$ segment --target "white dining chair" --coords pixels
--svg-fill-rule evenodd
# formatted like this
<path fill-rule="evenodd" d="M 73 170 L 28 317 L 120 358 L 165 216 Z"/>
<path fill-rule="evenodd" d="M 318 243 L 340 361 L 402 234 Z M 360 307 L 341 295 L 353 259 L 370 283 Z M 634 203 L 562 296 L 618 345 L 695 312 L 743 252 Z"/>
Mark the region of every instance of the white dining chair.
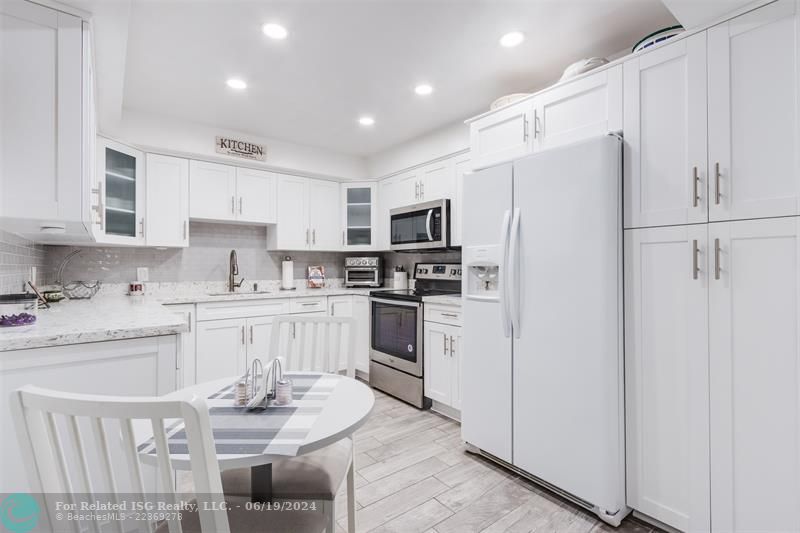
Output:
<path fill-rule="evenodd" d="M 203 398 L 194 397 L 190 400 L 169 400 L 157 397 L 127 397 L 74 394 L 27 386 L 12 392 L 11 405 L 16 430 L 31 491 L 50 498 L 43 515 L 47 531 L 71 531 L 78 533 L 88 530 L 78 521 L 57 520 L 55 498 L 65 498 L 71 504 L 79 497 L 94 501 L 94 495 L 107 494 L 116 504 L 121 494 L 133 496 L 136 501 L 149 501 L 158 495 L 173 504 L 180 501 L 175 489 L 165 421 L 183 421 L 195 490 L 197 510 L 183 512 L 182 517 L 158 523 L 135 521 L 138 530 L 159 533 L 229 533 L 319 531 L 324 530 L 324 519 L 319 513 L 294 511 L 267 513 L 247 510 L 243 499 L 224 496 L 207 405 Z M 155 459 L 162 492 L 146 491 L 134 430 L 149 422 L 156 448 Z M 121 533 L 125 531 L 122 520 L 109 525 L 93 520 L 83 525 L 95 533 L 112 530 Z M 117 460 L 121 449 L 125 461 Z M 222 504 L 227 502 L 228 513 Z"/>
<path fill-rule="evenodd" d="M 282 358 L 284 363 L 284 371 L 311 371 L 331 373 L 343 373 L 349 377 L 355 377 L 355 319 L 343 317 L 301 317 L 289 315 L 275 318 L 272 324 L 269 359 Z M 335 517 L 336 497 L 346 478 L 347 482 L 347 501 L 348 533 L 355 533 L 354 443 L 351 436 L 324 448 L 298 457 L 290 458 L 273 463 L 272 472 L 272 494 L 274 499 L 297 500 L 312 499 L 323 501 L 327 532 L 335 533 L 336 523 Z M 222 473 L 224 493 L 244 497 L 249 496 L 251 488 L 250 469 L 233 469 Z"/>

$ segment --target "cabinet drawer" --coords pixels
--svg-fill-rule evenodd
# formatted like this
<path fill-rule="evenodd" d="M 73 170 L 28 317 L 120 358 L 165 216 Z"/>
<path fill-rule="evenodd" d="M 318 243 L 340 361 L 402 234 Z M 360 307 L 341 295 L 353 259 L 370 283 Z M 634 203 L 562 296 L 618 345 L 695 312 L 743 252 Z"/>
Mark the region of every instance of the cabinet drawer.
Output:
<path fill-rule="evenodd" d="M 296 298 L 291 300 L 290 309 L 290 313 L 295 314 L 295 313 L 326 312 L 327 314 L 327 299 L 324 297 L 314 297 Z"/>
<path fill-rule="evenodd" d="M 291 306 L 288 299 L 269 299 L 265 300 L 233 301 L 221 302 L 201 303 L 197 305 L 197 321 L 216 320 L 234 318 L 243 318 L 272 315 L 290 314 L 291 310 Z"/>
<path fill-rule="evenodd" d="M 462 322 L 462 309 L 459 307 L 443 305 L 425 304 L 424 309 L 424 320 L 434 322 L 458 326 L 461 326 Z"/>

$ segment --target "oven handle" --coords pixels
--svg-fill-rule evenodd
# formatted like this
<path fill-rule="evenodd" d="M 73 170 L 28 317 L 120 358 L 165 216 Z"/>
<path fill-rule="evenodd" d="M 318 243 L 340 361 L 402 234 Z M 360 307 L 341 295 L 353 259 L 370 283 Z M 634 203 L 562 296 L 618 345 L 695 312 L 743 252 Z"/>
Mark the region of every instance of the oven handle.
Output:
<path fill-rule="evenodd" d="M 415 308 L 419 309 L 421 306 L 421 302 L 414 302 L 402 300 L 394 300 L 371 297 L 371 302 L 381 303 L 391 305 L 409 307 Z"/>
<path fill-rule="evenodd" d="M 433 213 L 433 209 L 429 209 L 427 214 L 426 223 L 426 228 L 427 236 L 429 241 L 433 241 L 433 237 L 431 227 L 431 222 Z"/>

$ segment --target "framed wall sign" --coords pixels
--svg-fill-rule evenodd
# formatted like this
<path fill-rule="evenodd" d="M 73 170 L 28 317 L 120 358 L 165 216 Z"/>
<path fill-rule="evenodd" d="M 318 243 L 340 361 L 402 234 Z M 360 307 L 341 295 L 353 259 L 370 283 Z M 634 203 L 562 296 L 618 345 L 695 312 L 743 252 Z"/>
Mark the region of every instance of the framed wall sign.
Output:
<path fill-rule="evenodd" d="M 255 144 L 247 141 L 219 136 L 215 136 L 215 142 L 216 152 L 221 154 L 230 155 L 252 160 L 265 161 L 266 157 L 266 147 L 263 145 Z"/>

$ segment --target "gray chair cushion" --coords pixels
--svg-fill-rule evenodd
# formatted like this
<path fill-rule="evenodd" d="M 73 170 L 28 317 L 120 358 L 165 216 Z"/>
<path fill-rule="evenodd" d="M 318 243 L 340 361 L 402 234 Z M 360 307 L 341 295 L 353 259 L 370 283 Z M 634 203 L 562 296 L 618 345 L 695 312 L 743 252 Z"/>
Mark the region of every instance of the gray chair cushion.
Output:
<path fill-rule="evenodd" d="M 272 474 L 273 497 L 280 499 L 306 499 L 333 500 L 347 473 L 352 451 L 352 441 L 347 438 L 322 449 L 305 455 L 273 463 Z M 250 468 L 223 470 L 222 475 L 223 490 L 226 495 L 250 497 Z"/>
<path fill-rule="evenodd" d="M 229 508 L 227 512 L 231 533 L 321 533 L 325 528 L 325 516 L 320 507 L 315 510 L 286 510 L 246 510 L 245 506 L 250 498 L 240 498 L 225 496 Z M 181 517 L 181 525 L 184 533 L 209 533 L 201 530 L 198 512 L 183 511 Z M 168 522 L 162 522 L 156 529 L 156 533 L 168 533 Z M 195 499 L 190 503 L 196 503 Z"/>

